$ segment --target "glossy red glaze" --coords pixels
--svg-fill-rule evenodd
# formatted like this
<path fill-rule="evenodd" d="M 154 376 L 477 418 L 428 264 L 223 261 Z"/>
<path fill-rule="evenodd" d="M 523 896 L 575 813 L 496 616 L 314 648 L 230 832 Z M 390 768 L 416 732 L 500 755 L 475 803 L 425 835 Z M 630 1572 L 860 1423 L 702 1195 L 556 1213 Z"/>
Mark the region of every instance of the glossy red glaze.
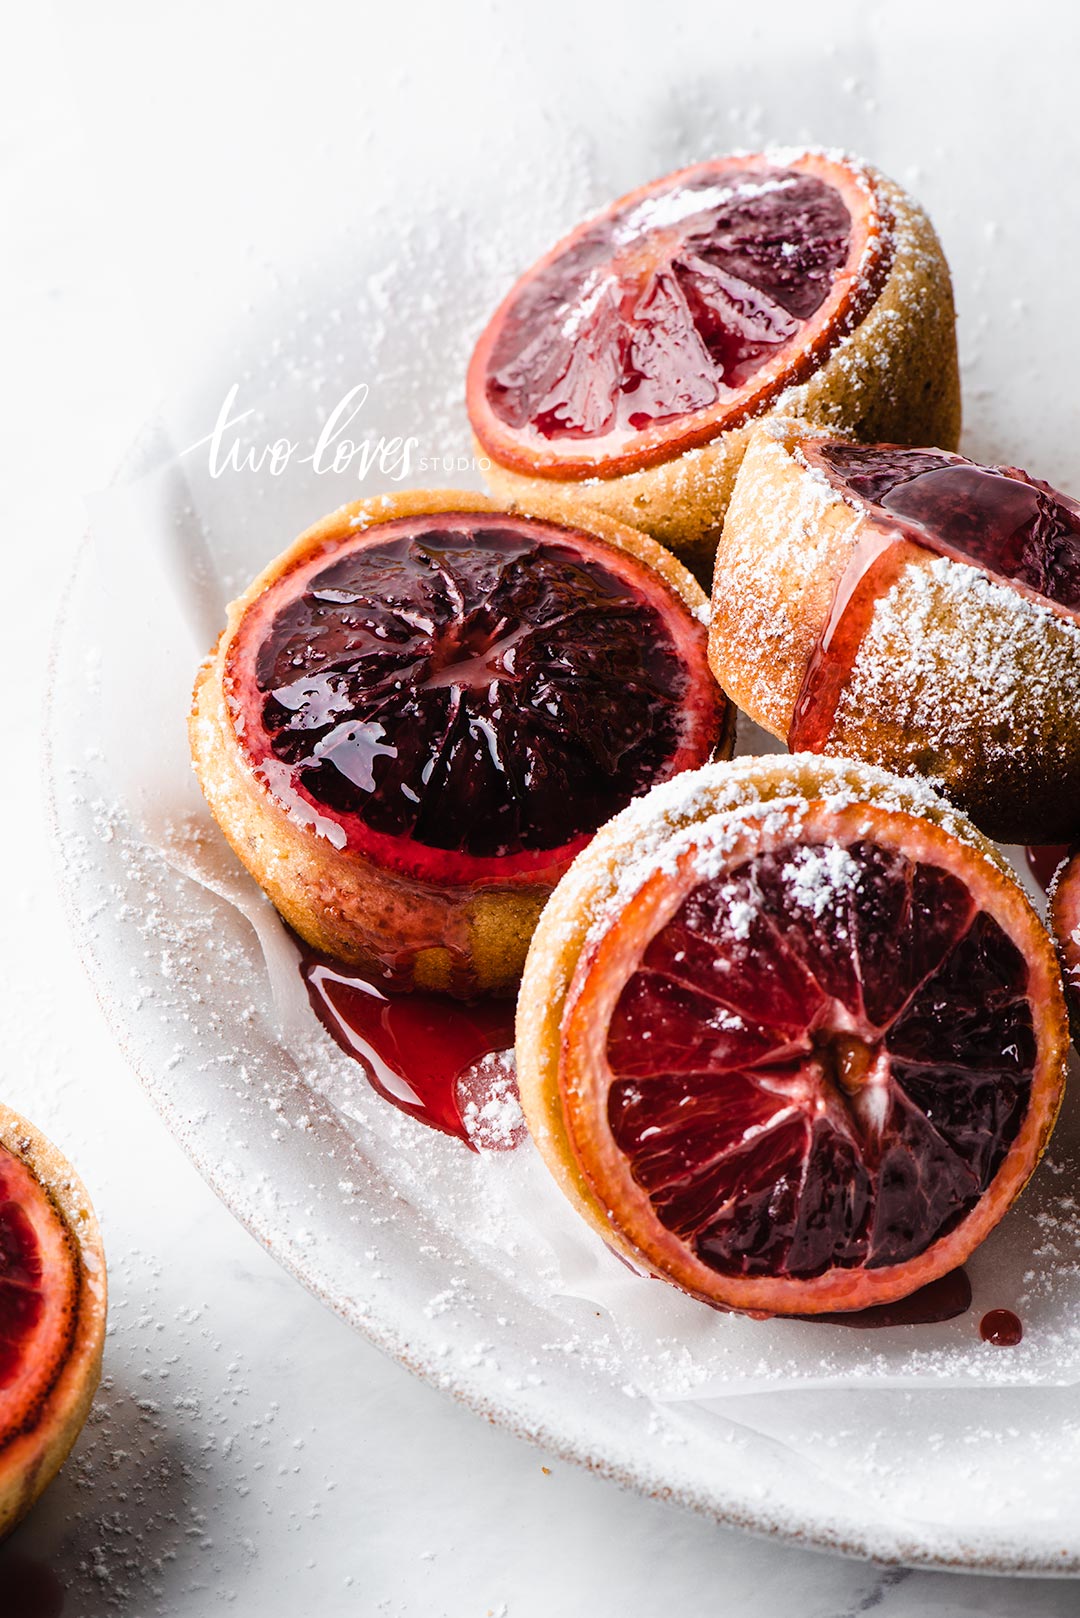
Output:
<path fill-rule="evenodd" d="M 1016 1314 L 1006 1309 L 993 1309 L 982 1316 L 979 1329 L 982 1340 L 995 1346 L 1017 1346 L 1022 1339 L 1023 1331 L 1022 1322 Z"/>
<path fill-rule="evenodd" d="M 423 993 L 389 996 L 370 980 L 310 951 L 303 951 L 301 973 L 315 1014 L 343 1051 L 357 1060 L 375 1091 L 400 1110 L 419 1121 L 459 1139 L 474 1150 L 477 1144 L 498 1149 L 516 1145 L 522 1129 L 485 1128 L 484 1107 L 516 1103 L 516 1089 L 508 1066 L 483 1064 L 483 1058 L 514 1049 L 514 1001 L 490 1000 L 467 1004 Z"/>
<path fill-rule="evenodd" d="M 481 336 L 468 371 L 467 404 L 475 433 L 495 460 L 522 472 L 558 477 L 613 476 L 662 461 L 739 424 L 810 373 L 867 311 L 893 262 L 892 220 L 871 175 L 844 160 L 807 151 L 780 166 L 765 154 L 744 154 L 700 163 L 639 188 L 581 225 L 519 279 Z"/>
<path fill-rule="evenodd" d="M 719 1275 L 812 1278 L 834 1267 L 874 1269 L 906 1263 L 957 1226 L 988 1189 L 1025 1117 L 1037 1055 L 1026 961 L 957 876 L 865 841 L 843 846 L 805 844 L 768 851 L 693 890 L 651 941 L 620 995 L 609 1026 L 606 1057 L 612 1074 L 607 1107 L 611 1135 L 660 1220 Z"/>
<path fill-rule="evenodd" d="M 708 671 L 706 630 L 656 570 L 612 544 L 554 524 L 498 512 L 452 512 L 388 520 L 302 561 L 275 580 L 246 612 L 229 650 L 225 689 L 236 735 L 255 775 L 298 823 L 314 827 L 333 848 L 355 853 L 401 875 L 464 888 L 554 879 L 599 826 L 640 792 L 708 759 L 724 728 L 728 704 Z"/>
<path fill-rule="evenodd" d="M 537 276 L 503 324 L 492 353 L 486 390 L 488 402 L 502 421 L 515 428 L 529 427 L 544 439 L 586 439 L 630 433 L 715 404 L 721 395 L 741 387 L 775 350 L 790 340 L 824 301 L 846 256 L 851 220 L 840 194 L 816 176 L 745 171 L 726 174 L 721 185 L 706 167 L 696 179 L 619 209 L 589 227 Z M 537 364 L 538 320 L 549 319 L 552 307 L 576 311 L 578 318 L 546 327 L 542 364 Z"/>

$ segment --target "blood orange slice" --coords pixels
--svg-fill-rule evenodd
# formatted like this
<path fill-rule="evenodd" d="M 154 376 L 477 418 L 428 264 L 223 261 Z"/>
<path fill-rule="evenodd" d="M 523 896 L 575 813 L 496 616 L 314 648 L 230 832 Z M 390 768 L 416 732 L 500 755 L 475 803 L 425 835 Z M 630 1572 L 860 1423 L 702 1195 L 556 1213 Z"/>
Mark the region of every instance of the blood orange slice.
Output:
<path fill-rule="evenodd" d="M 738 424 L 813 369 L 873 301 L 891 264 L 890 216 L 868 173 L 841 159 L 805 152 L 783 161 L 746 153 L 694 165 L 634 191 L 579 227 L 519 280 L 490 321 L 474 352 L 466 387 L 470 417 L 479 441 L 497 462 L 521 472 L 564 478 L 615 475 L 663 461 Z"/>
<path fill-rule="evenodd" d="M 565 511 L 595 510 L 653 534 L 707 583 L 728 501 L 754 423 L 780 412 L 864 442 L 956 445 L 960 433 L 960 397 L 951 278 L 940 243 L 924 211 L 899 186 L 852 158 L 818 151 L 737 154 L 694 165 L 634 191 L 572 232 L 513 286 L 477 343 L 467 377 L 467 405 L 489 485 L 501 499 L 526 504 L 543 492 L 557 496 Z"/>
<path fill-rule="evenodd" d="M 52 1145 L 16 1114 L 0 1105 L 0 1536 L 7 1532 L 33 1503 L 63 1462 L 81 1428 L 99 1378 L 105 1326 L 105 1271 L 99 1231 L 87 1197 L 69 1166 Z"/>
<path fill-rule="evenodd" d="M 1048 936 L 1015 880 L 961 822 L 923 813 L 933 800 L 875 771 L 853 794 L 854 767 L 828 765 L 818 776 L 806 759 L 743 762 L 740 804 L 719 775 L 704 771 L 682 783 L 691 811 L 678 831 L 665 822 L 674 794 L 659 792 L 651 826 L 645 805 L 635 807 L 636 835 L 653 845 L 643 863 L 629 857 L 612 885 L 611 846 L 590 849 L 577 873 L 578 894 L 595 859 L 606 901 L 582 942 L 559 1015 L 558 1054 L 544 1079 L 585 1197 L 609 1238 L 639 1262 L 713 1304 L 752 1311 L 804 1314 L 862 1309 L 906 1296 L 960 1265 L 1014 1201 L 1040 1156 L 1060 1104 L 1067 1036 L 1060 978 Z M 518 1047 L 523 1099 L 531 1126 L 537 1118 L 536 1069 L 528 1034 Z M 531 962 L 522 991 L 532 1005 L 544 973 Z"/>
<path fill-rule="evenodd" d="M 227 837 L 298 932 L 328 955 L 377 971 L 399 986 L 428 986 L 465 994 L 516 981 L 532 921 L 554 882 L 603 821 L 650 786 L 706 759 L 731 731 L 731 710 L 708 670 L 703 596 L 679 564 L 642 536 L 599 519 L 594 532 L 498 510 L 475 496 L 438 493 L 397 497 L 344 510 L 300 539 L 233 608 L 230 627 L 200 679 L 191 738 L 200 779 Z"/>
<path fill-rule="evenodd" d="M 1074 851 L 1069 859 L 1058 867 L 1048 894 L 1049 920 L 1058 949 L 1075 1036 L 1080 1040 L 1080 851 Z"/>

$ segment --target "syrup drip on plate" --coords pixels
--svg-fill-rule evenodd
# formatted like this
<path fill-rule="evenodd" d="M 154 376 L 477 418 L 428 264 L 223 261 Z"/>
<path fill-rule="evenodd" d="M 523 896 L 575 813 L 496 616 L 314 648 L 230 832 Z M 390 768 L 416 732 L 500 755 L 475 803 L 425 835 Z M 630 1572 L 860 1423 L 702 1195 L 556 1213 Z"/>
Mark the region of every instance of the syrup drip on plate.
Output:
<path fill-rule="evenodd" d="M 994 1346 L 1003 1347 L 1012 1347 L 1018 1345 L 1022 1339 L 1023 1333 L 1022 1323 L 1016 1314 L 1006 1309 L 993 1309 L 982 1316 L 979 1329 L 982 1340 Z"/>
<path fill-rule="evenodd" d="M 512 1066 L 514 1003 L 500 999 L 466 1004 L 432 994 L 388 995 L 368 978 L 315 952 L 303 950 L 300 969 L 314 1013 L 342 1050 L 359 1062 L 374 1090 L 391 1104 L 420 1122 L 463 1141 L 469 1148 L 512 1149 L 524 1136 Z M 863 1310 L 799 1317 L 815 1323 L 866 1329 L 945 1322 L 962 1314 L 971 1306 L 971 1284 L 962 1267 L 922 1287 L 907 1298 Z M 1007 1311 L 991 1311 L 980 1327 L 986 1340 L 1003 1345 L 1020 1339 L 1008 1336 L 1010 1316 Z M 997 1335 L 987 1336 L 987 1322 Z"/>
<path fill-rule="evenodd" d="M 958 1317 L 969 1309 L 972 1299 L 970 1279 L 963 1268 L 959 1268 L 921 1287 L 909 1296 L 891 1303 L 877 1305 L 858 1311 L 829 1313 L 799 1317 L 812 1323 L 819 1322 L 859 1329 L 873 1329 L 899 1326 L 941 1323 Z"/>
<path fill-rule="evenodd" d="M 470 1148 L 510 1149 L 524 1134 L 513 1071 L 514 1001 L 495 999 L 468 1004 L 432 994 L 389 995 L 363 975 L 313 952 L 303 952 L 300 969 L 314 1013 L 342 1050 L 359 1062 L 376 1092 L 404 1113 L 463 1142 Z"/>
<path fill-rule="evenodd" d="M 56 1575 L 45 1565 L 20 1553 L 0 1550 L 0 1615 L 9 1618 L 60 1618 L 65 1608 L 65 1591 Z"/>

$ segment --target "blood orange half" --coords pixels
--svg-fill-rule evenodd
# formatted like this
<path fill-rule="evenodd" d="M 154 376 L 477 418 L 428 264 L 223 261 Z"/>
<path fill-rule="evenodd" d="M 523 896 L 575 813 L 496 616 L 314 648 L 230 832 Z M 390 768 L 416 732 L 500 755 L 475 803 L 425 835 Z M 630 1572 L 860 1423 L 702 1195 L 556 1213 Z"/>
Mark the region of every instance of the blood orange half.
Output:
<path fill-rule="evenodd" d="M 764 154 L 741 154 L 695 165 L 635 190 L 580 226 L 518 280 L 496 312 L 474 351 L 467 383 L 468 409 L 478 439 L 494 460 L 518 472 L 561 478 L 608 477 L 654 465 L 737 425 L 809 373 L 868 309 L 891 265 L 890 215 L 869 173 L 842 159 L 808 151 L 779 162 Z"/>
<path fill-rule="evenodd" d="M 19 1116 L 0 1105 L 0 1537 L 30 1508 L 62 1463 L 83 1425 L 99 1377 L 105 1326 L 105 1271 L 100 1236 L 88 1198 L 73 1172 L 53 1146 Z"/>
<path fill-rule="evenodd" d="M 960 1265 L 1014 1201 L 1040 1156 L 1060 1104 L 1067 1037 L 1060 976 L 1048 937 L 1015 879 L 957 819 L 930 818 L 911 787 L 873 771 L 859 795 L 834 789 L 837 768 L 858 781 L 852 766 L 826 764 L 820 776 L 806 759 L 744 762 L 741 781 L 759 794 L 725 810 L 723 777 L 706 771 L 682 784 L 693 810 L 681 831 L 662 835 L 672 794 L 657 793 L 657 820 L 637 805 L 638 836 L 653 845 L 646 859 L 600 884 L 608 898 L 581 945 L 559 1018 L 557 1059 L 545 1076 L 584 1195 L 609 1239 L 639 1262 L 713 1304 L 744 1310 L 803 1314 L 860 1309 L 904 1297 Z M 518 1055 L 527 1117 L 537 1119 L 535 1068 L 527 1035 Z M 579 866 L 610 857 L 610 846 L 591 849 Z M 522 992 L 532 1000 L 541 984 L 529 971 Z M 801 790 L 780 794 L 785 768 Z"/>
<path fill-rule="evenodd" d="M 678 563 L 645 537 L 599 519 L 594 531 L 498 510 L 476 496 L 438 493 L 402 496 L 345 509 L 305 535 L 233 606 L 230 626 L 198 685 L 191 743 L 204 789 L 227 837 L 297 931 L 323 952 L 377 972 L 398 987 L 429 986 L 464 994 L 516 982 L 531 925 L 550 888 L 601 823 L 652 785 L 705 760 L 729 736 L 732 712 L 708 670 L 703 595 Z"/>

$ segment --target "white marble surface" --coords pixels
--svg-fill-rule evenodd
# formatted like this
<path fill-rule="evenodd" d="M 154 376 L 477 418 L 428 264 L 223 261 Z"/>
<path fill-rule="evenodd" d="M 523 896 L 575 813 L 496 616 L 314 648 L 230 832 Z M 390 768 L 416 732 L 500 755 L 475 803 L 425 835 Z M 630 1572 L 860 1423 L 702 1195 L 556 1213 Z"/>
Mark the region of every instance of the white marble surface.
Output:
<path fill-rule="evenodd" d="M 1080 1606 L 1074 1584 L 887 1571 L 747 1538 L 615 1489 L 484 1425 L 380 1357 L 284 1275 L 217 1204 L 170 1139 L 111 1043 L 70 945 L 54 883 L 40 791 L 40 713 L 50 625 L 82 525 L 81 494 L 102 484 L 154 398 L 153 353 L 175 362 L 219 287 L 273 281 L 286 229 L 266 212 L 271 194 L 288 200 L 288 219 L 305 217 L 305 174 L 337 163 L 349 188 L 364 184 L 363 170 L 306 115 L 331 93 L 362 126 L 376 79 L 386 106 L 408 104 L 413 77 L 405 47 L 441 57 L 448 86 L 480 35 L 498 37 L 499 7 L 456 9 L 444 29 L 415 12 L 376 22 L 357 10 L 120 6 L 24 11 L 0 59 L 0 211 L 7 239 L 0 270 L 5 385 L 0 399 L 5 627 L 4 924 L 0 939 L 2 1095 L 56 1138 L 79 1166 L 101 1213 L 111 1264 L 112 1308 L 105 1380 L 89 1427 L 62 1477 L 0 1553 L 0 1618 L 206 1617 L 222 1609 L 274 1618 L 385 1613 L 454 1618 L 574 1614 L 638 1618 L 658 1611 L 839 1617 L 875 1609 L 888 1618 L 1073 1614 Z M 1077 35 L 1069 13 L 1036 3 L 1024 12 L 1044 51 L 1029 77 L 1012 63 L 1004 7 L 958 6 L 993 73 L 972 71 L 961 26 L 951 22 L 947 56 L 959 88 L 993 144 L 1005 138 L 992 96 L 1010 85 L 1011 132 L 1041 164 L 1075 112 L 1067 77 Z M 876 7 L 820 6 L 837 43 L 803 63 L 866 127 L 861 144 L 884 161 L 896 151 L 908 117 L 913 151 L 933 156 L 923 125 L 934 94 L 926 86 L 907 110 L 894 73 L 887 119 L 875 109 L 874 75 L 890 71 L 853 22 Z M 783 135 L 769 94 L 801 82 L 788 31 L 810 26 L 794 8 L 772 9 L 782 69 L 742 90 L 745 123 Z M 394 125 L 404 143 L 439 162 L 439 132 L 423 108 Z M 642 10 L 608 13 L 623 50 L 644 27 Z M 861 86 L 834 54 L 858 35 L 864 64 Z M 920 4 L 891 26 L 917 40 L 933 13 Z M 573 13 L 553 6 L 541 65 L 559 60 L 549 37 Z M 254 129 L 265 167 L 246 183 Z M 131 293 L 150 267 L 156 280 L 148 298 Z M 140 302 L 152 321 L 149 340 L 133 324 Z M 598 16 L 588 26 L 591 50 L 604 40 Z M 997 336 L 1024 348 L 1014 322 Z M 1050 445 L 1059 462 L 1069 453 L 1065 435 Z M 492 107 L 514 116 L 494 84 Z M 171 299 L 177 318 L 155 329 Z"/>

